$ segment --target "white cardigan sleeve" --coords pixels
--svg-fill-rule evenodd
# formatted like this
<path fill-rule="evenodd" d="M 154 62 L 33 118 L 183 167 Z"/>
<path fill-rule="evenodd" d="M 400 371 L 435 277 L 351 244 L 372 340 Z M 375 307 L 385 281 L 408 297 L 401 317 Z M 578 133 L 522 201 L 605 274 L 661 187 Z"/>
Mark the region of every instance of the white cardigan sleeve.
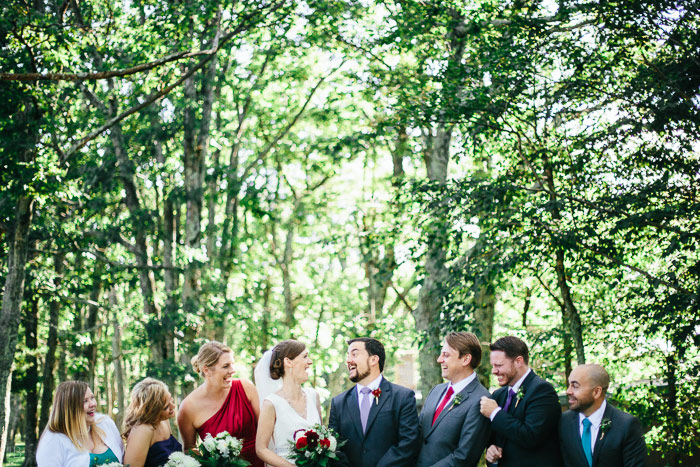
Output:
<path fill-rule="evenodd" d="M 90 462 L 89 453 L 78 451 L 68 437 L 61 433 L 56 433 L 46 429 L 40 439 L 37 449 L 36 458 L 38 467 L 88 467 Z"/>

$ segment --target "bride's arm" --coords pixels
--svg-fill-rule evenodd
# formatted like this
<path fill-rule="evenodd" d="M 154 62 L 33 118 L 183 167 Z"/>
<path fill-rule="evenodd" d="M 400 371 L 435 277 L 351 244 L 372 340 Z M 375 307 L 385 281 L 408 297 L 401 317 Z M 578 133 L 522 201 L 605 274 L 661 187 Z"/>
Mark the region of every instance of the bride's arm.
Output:
<path fill-rule="evenodd" d="M 321 406 L 320 397 L 318 393 L 319 392 L 314 391 L 315 393 L 316 401 L 316 405 L 319 415 L 319 419 L 321 422 L 322 425 L 323 423 L 323 419 L 321 411 Z"/>
<path fill-rule="evenodd" d="M 295 465 L 278 455 L 268 448 L 274 429 L 276 418 L 275 408 L 269 400 L 264 400 L 258 422 L 256 438 L 256 454 L 260 460 L 273 467 L 295 467 Z"/>

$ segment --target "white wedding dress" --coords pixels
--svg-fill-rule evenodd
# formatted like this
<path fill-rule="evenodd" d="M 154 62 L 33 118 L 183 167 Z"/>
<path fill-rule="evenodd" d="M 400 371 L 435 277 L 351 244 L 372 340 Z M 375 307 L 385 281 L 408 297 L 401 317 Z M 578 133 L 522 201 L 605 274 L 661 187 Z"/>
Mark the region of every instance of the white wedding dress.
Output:
<path fill-rule="evenodd" d="M 317 405 L 317 398 L 316 391 L 311 388 L 301 388 L 306 398 L 306 417 L 302 417 L 284 398 L 274 393 L 269 395 L 264 399 L 271 402 L 275 408 L 276 418 L 272 440 L 269 447 L 277 454 L 293 463 L 289 456 L 290 452 L 289 441 L 293 440 L 295 431 L 302 429 L 308 429 L 321 422 Z"/>

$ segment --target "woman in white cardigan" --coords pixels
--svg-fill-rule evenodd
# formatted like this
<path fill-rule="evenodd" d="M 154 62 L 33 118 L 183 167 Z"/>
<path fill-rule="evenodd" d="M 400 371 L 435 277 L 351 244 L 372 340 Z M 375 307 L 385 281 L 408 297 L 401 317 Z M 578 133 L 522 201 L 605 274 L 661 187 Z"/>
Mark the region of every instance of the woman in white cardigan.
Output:
<path fill-rule="evenodd" d="M 95 398 L 87 383 L 79 381 L 68 381 L 60 384 L 56 390 L 48 424 L 42 435 L 38 445 L 36 458 L 38 467 L 89 467 L 116 462 L 122 463 L 124 451 L 121 435 L 114 422 L 106 415 L 97 414 Z"/>

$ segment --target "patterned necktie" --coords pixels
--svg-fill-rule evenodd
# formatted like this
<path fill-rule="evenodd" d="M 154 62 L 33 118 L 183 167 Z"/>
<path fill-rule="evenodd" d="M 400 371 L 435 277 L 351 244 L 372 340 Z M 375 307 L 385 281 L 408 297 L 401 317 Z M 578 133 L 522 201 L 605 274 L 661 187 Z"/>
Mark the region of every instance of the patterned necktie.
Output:
<path fill-rule="evenodd" d="M 583 450 L 589 466 L 590 467 L 592 466 L 591 437 L 591 427 L 592 423 L 588 418 L 584 418 L 582 422 L 583 423 L 582 444 Z"/>
<path fill-rule="evenodd" d="M 508 393 L 508 397 L 502 409 L 507 412 L 510 407 L 511 403 L 513 399 L 516 394 L 514 390 L 510 388 Z"/>
<path fill-rule="evenodd" d="M 363 387 L 360 391 L 363 396 L 360 406 L 360 414 L 363 433 L 366 431 L 367 422 L 371 406 L 371 400 L 370 395 L 371 389 L 367 387 Z"/>
<path fill-rule="evenodd" d="M 450 385 L 442 401 L 436 410 L 432 421 L 433 425 L 437 419 L 451 397 L 454 393 L 454 388 Z"/>

